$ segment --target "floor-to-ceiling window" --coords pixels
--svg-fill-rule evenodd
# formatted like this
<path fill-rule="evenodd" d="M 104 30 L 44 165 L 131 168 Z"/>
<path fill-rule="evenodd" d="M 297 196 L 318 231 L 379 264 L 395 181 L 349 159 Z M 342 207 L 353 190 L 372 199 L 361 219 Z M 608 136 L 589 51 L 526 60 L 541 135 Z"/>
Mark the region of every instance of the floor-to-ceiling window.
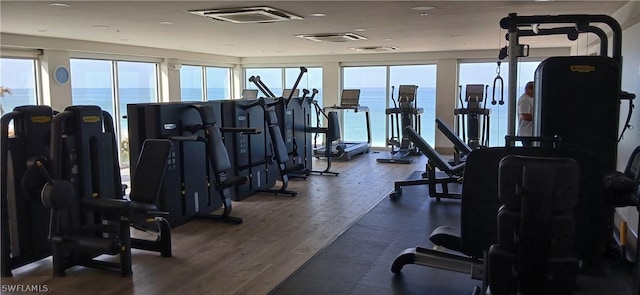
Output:
<path fill-rule="evenodd" d="M 387 124 L 392 117 L 386 118 L 385 109 L 394 106 L 391 97 L 391 86 L 394 86 L 394 98 L 397 102 L 399 85 L 414 85 L 418 86 L 417 98 L 418 106 L 424 109 L 421 119 L 421 135 L 430 142 L 434 141 L 435 127 L 435 105 L 436 65 L 398 65 L 396 66 L 353 66 L 343 67 L 343 89 L 360 89 L 360 105 L 369 107 L 371 120 L 372 146 L 377 147 L 385 147 L 387 138 L 391 135 Z M 351 112 L 344 112 L 344 141 L 366 141 L 366 136 L 365 122 L 362 114 Z"/>
<path fill-rule="evenodd" d="M 36 68 L 37 60 L 33 58 L 8 58 L 2 57 L 0 60 L 0 86 L 2 89 L 0 93 L 0 115 L 13 110 L 16 106 L 29 105 L 34 105 L 38 103 L 36 87 Z"/>
<path fill-rule="evenodd" d="M 464 101 L 466 85 L 471 84 L 477 84 L 488 85 L 486 107 L 490 110 L 489 133 L 488 141 L 490 146 L 504 146 L 505 142 L 504 138 L 507 133 L 508 119 L 508 62 L 503 62 L 499 68 L 496 62 L 461 62 L 459 65 L 459 84 L 462 90 L 460 94 L 466 108 L 466 103 Z M 527 82 L 534 80 L 534 73 L 539 63 L 538 61 L 518 62 L 518 75 L 517 96 L 519 97 L 524 91 L 524 87 Z M 498 69 L 504 82 L 504 86 L 500 88 L 500 83 L 496 82 L 496 89 L 492 88 L 496 78 Z M 495 100 L 498 101 L 504 96 L 504 104 L 492 104 L 494 97 L 495 92 Z M 458 98 L 456 104 L 459 108 L 461 103 Z"/>
<path fill-rule="evenodd" d="M 300 91 L 299 96 L 303 96 L 302 90 L 306 88 L 309 92 L 308 97 L 312 97 L 314 89 L 318 91 L 313 100 L 321 107 L 323 106 L 322 78 L 323 72 L 322 68 L 318 67 L 312 67 L 307 69 L 307 72 L 302 77 L 297 87 Z M 285 68 L 285 88 L 291 89 L 301 72 L 300 68 Z M 323 120 L 317 116 L 316 109 L 313 105 L 311 106 L 312 126 L 322 126 Z"/>
<path fill-rule="evenodd" d="M 215 67 L 205 67 L 205 74 L 206 100 L 231 99 L 231 68 Z"/>
<path fill-rule="evenodd" d="M 387 107 L 387 66 L 366 66 L 364 67 L 343 67 L 343 89 L 360 89 L 360 96 L 359 105 L 368 107 L 370 111 L 371 123 L 372 145 L 379 147 L 385 146 L 386 139 L 385 116 L 385 110 Z M 343 140 L 347 142 L 354 141 L 367 141 L 366 121 L 363 113 L 356 113 L 352 111 L 345 110 L 343 113 Z"/>
<path fill-rule="evenodd" d="M 70 59 L 70 70 L 72 85 L 72 103 L 75 105 L 95 105 L 100 106 L 102 110 L 106 111 L 113 116 L 118 115 L 114 113 L 114 92 L 112 71 L 113 62 L 108 60 L 76 59 Z"/>
<path fill-rule="evenodd" d="M 422 108 L 423 112 L 420 116 L 420 128 L 421 134 L 432 146 L 435 142 L 435 120 L 436 116 L 435 112 L 436 100 L 435 92 L 436 86 L 436 65 L 404 65 L 402 66 L 391 66 L 389 76 L 390 85 L 395 85 L 395 99 L 398 100 L 398 91 L 399 85 L 414 85 L 418 86 L 416 98 L 418 108 Z"/>
<path fill-rule="evenodd" d="M 72 104 L 77 105 L 97 105 L 114 117 L 116 131 L 119 139 L 120 155 L 120 162 L 125 165 L 129 163 L 128 140 L 127 104 L 154 102 L 158 102 L 158 64 L 151 62 L 117 61 L 109 60 L 83 59 L 71 58 L 70 62 L 72 86 Z"/>
<path fill-rule="evenodd" d="M 141 62 L 120 61 L 116 62 L 117 70 L 118 92 L 117 101 L 119 105 L 120 126 L 121 160 L 124 163 L 129 163 L 128 152 L 128 133 L 127 104 L 157 102 L 158 100 L 158 64 L 155 63 Z"/>

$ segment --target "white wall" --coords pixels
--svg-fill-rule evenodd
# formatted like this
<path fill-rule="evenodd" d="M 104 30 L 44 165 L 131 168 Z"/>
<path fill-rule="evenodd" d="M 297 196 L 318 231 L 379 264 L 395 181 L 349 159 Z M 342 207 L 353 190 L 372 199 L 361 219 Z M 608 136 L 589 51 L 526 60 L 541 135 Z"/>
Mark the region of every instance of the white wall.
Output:
<path fill-rule="evenodd" d="M 441 59 L 437 61 L 436 90 L 436 117 L 441 119 L 449 126 L 454 126 L 455 115 L 453 111 L 456 107 L 456 92 L 458 85 L 458 59 Z M 449 140 L 440 132 L 436 132 L 435 147 L 440 153 L 451 153 L 451 149 L 453 148 L 453 143 Z"/>
<path fill-rule="evenodd" d="M 623 66 L 622 89 L 631 93 L 635 93 L 637 97 L 635 101 L 636 106 L 630 123 L 634 128 L 626 131 L 624 138 L 619 144 L 618 149 L 618 170 L 623 171 L 630 155 L 634 148 L 640 144 L 640 46 L 640 23 L 624 31 L 623 36 Z M 635 207 L 618 208 L 617 211 L 621 218 L 627 222 L 637 236 L 638 213 Z M 626 101 L 621 104 L 621 111 L 620 126 L 622 127 L 627 116 L 629 105 Z"/>
<path fill-rule="evenodd" d="M 70 79 L 67 83 L 61 84 L 56 83 L 54 79 L 54 70 L 58 67 L 65 67 L 66 69 L 70 69 L 69 51 L 53 50 L 48 49 L 43 51 L 43 55 L 41 59 L 41 67 L 40 69 L 42 85 L 41 94 L 41 103 L 51 106 L 54 110 L 63 111 L 65 107 L 72 105 L 72 82 Z"/>

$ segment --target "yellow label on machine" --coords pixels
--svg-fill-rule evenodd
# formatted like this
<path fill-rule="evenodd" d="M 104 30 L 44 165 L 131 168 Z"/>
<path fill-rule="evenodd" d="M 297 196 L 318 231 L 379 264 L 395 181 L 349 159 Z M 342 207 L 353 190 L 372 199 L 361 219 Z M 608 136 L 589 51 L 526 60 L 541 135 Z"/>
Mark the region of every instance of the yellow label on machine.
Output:
<path fill-rule="evenodd" d="M 595 71 L 595 66 L 589 65 L 571 65 L 570 68 L 572 72 L 587 73 Z"/>
<path fill-rule="evenodd" d="M 34 116 L 30 118 L 33 123 L 49 123 L 51 121 L 51 117 L 47 116 Z"/>
<path fill-rule="evenodd" d="M 102 119 L 98 116 L 84 116 L 83 118 L 83 122 L 88 123 L 96 123 L 100 121 Z"/>

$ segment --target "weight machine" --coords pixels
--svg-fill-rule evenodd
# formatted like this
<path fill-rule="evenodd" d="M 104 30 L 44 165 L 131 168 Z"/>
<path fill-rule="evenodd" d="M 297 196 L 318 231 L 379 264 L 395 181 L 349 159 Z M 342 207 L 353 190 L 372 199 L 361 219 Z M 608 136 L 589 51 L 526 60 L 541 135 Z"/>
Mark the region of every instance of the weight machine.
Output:
<path fill-rule="evenodd" d="M 1 237 L 1 255 L 0 260 L 2 277 L 11 277 L 13 269 L 34 262 L 51 255 L 51 245 L 48 241 L 49 211 L 40 200 L 40 189 L 45 181 L 34 167 L 29 165 L 36 159 L 49 159 L 49 137 L 53 115 L 52 109 L 47 106 L 24 106 L 18 107 L 2 116 L 0 125 L 1 177 Z M 9 129 L 12 123 L 14 127 L 14 135 L 9 135 Z"/>

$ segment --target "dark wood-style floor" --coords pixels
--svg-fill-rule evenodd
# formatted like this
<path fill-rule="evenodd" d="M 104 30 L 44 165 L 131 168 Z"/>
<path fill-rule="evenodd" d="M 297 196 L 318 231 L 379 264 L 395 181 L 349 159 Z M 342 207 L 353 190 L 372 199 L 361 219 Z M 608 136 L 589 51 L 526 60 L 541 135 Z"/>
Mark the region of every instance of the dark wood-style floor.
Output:
<path fill-rule="evenodd" d="M 294 197 L 259 194 L 239 202 L 234 202 L 233 215 L 245 218 L 242 225 L 231 225 L 203 220 L 195 220 L 173 229 L 173 258 L 162 258 L 157 253 L 133 250 L 133 277 L 123 279 L 116 273 L 80 267 L 75 267 L 67 271 L 67 277 L 52 277 L 51 258 L 15 270 L 13 278 L 2 278 L 2 285 L 12 284 L 29 285 L 35 284 L 46 285 L 49 294 L 266 294 L 332 241 L 389 193 L 395 180 L 405 180 L 414 170 L 424 170 L 425 158 L 416 157 L 413 164 L 378 164 L 375 159 L 386 155 L 382 152 L 358 156 L 347 162 L 334 161 L 332 170 L 341 172 L 340 176 L 312 176 L 306 180 L 291 180 L 289 188 L 298 191 L 298 196 Z M 325 167 L 324 159 L 313 162 L 317 170 Z"/>

